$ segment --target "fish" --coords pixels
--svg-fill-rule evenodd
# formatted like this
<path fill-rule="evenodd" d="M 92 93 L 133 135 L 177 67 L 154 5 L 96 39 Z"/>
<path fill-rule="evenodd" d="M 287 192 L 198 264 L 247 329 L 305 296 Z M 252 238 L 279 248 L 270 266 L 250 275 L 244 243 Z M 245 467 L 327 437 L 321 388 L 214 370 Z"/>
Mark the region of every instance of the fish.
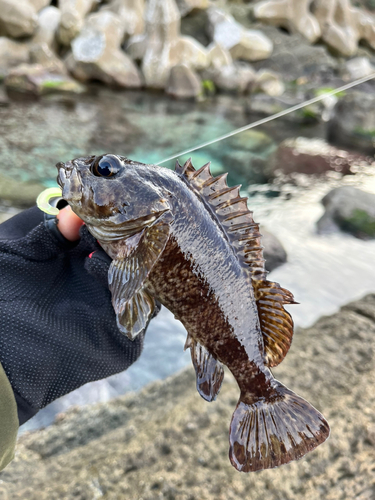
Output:
<path fill-rule="evenodd" d="M 185 348 L 189 348 L 196 375 L 196 385 L 200 396 L 210 403 L 217 398 L 223 381 L 225 365 L 235 377 L 240 390 L 240 396 L 230 424 L 229 435 L 229 460 L 239 472 L 251 472 L 280 466 L 302 457 L 328 439 L 330 428 L 322 414 L 309 403 L 273 377 L 271 369 L 281 363 L 290 348 L 294 327 L 291 315 L 284 308 L 284 304 L 295 304 L 293 294 L 276 283 L 267 280 L 260 229 L 247 205 L 247 198 L 240 196 L 240 186 L 229 187 L 225 175 L 212 176 L 209 163 L 196 170 L 190 159 L 182 165 L 177 161 L 174 171 L 160 166 L 140 163 L 122 156 L 108 153 L 100 156 L 89 156 L 58 163 L 58 180 L 63 197 L 112 259 L 108 274 L 108 282 L 118 329 L 132 340 L 147 328 L 157 302 L 169 309 L 188 331 Z"/>

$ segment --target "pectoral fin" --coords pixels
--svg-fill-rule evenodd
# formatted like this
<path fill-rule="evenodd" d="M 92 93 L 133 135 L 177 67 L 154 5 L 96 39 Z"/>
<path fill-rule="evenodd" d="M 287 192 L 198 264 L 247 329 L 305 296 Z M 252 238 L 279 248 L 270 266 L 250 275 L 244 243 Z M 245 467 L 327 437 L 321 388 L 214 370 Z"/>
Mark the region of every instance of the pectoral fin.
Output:
<path fill-rule="evenodd" d="M 185 348 L 190 347 L 192 361 L 196 372 L 197 389 L 202 398 L 210 402 L 215 400 L 220 390 L 224 376 L 224 372 L 222 364 L 212 356 L 205 347 L 188 335 L 187 342 L 186 340 Z"/>
<path fill-rule="evenodd" d="M 108 277 L 109 287 L 112 294 L 112 304 L 115 310 L 118 328 L 132 340 L 147 327 L 155 308 L 155 300 L 143 287 L 144 283 L 164 249 L 169 238 L 171 217 L 166 214 L 159 221 L 135 235 L 127 241 L 129 252 L 126 258 L 113 260 L 109 270 Z"/>

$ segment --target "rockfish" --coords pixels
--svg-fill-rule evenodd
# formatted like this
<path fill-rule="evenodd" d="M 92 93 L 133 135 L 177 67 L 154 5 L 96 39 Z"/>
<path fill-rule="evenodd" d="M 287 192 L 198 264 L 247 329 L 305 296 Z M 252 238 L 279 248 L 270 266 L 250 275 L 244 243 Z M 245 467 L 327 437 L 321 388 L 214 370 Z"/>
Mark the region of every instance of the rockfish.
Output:
<path fill-rule="evenodd" d="M 230 461 L 237 470 L 247 472 L 276 467 L 300 458 L 326 440 L 329 435 L 329 427 L 323 416 L 312 406 L 274 378 L 270 369 L 282 361 L 290 346 L 293 333 L 293 320 L 282 304 L 294 304 L 293 294 L 267 279 L 260 240 L 259 225 L 255 223 L 247 206 L 247 198 L 240 197 L 239 187 L 228 187 L 225 174 L 213 178 L 208 164 L 196 171 L 189 159 L 182 167 L 177 161 L 175 172 L 159 166 L 142 164 L 117 155 L 107 154 L 102 156 L 81 158 L 58 164 L 58 182 L 63 191 L 63 197 L 112 259 L 108 277 L 113 305 L 120 331 L 132 339 L 146 328 L 158 301 L 171 311 L 187 330 L 186 347 L 190 348 L 192 360 L 196 372 L 198 393 L 207 401 L 213 401 L 218 394 L 224 377 L 223 365 L 227 366 L 236 379 L 240 389 L 240 398 L 230 424 Z"/>

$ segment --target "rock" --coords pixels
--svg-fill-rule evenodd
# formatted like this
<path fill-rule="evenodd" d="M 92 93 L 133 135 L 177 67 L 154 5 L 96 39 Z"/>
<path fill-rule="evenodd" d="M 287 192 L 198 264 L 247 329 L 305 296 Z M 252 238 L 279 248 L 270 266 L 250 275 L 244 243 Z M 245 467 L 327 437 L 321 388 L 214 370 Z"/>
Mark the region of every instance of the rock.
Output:
<path fill-rule="evenodd" d="M 5 107 L 9 105 L 9 99 L 7 95 L 4 90 L 4 87 L 2 86 L 0 86 L 0 107 Z"/>
<path fill-rule="evenodd" d="M 17 42 L 5 37 L 0 37 L 0 80 L 2 80 L 8 73 L 10 69 L 22 63 L 25 63 L 29 61 L 29 45 L 26 43 Z"/>
<path fill-rule="evenodd" d="M 311 139 L 302 137 L 284 140 L 279 146 L 267 168 L 267 174 L 272 178 L 279 172 L 288 175 L 296 172 L 309 175 L 314 174 L 320 175 L 329 171 L 335 171 L 347 175 L 355 172 L 358 165 L 363 163 L 368 164 L 367 158 L 362 156 L 351 153 L 345 150 L 340 150 L 321 139 Z"/>
<path fill-rule="evenodd" d="M 43 9 L 39 12 L 38 19 L 38 27 L 32 39 L 31 44 L 41 44 L 46 43 L 48 47 L 56 51 L 57 47 L 56 33 L 61 19 L 61 14 L 60 10 L 53 6 L 50 6 Z"/>
<path fill-rule="evenodd" d="M 375 17 L 370 13 L 352 6 L 349 0 L 317 0 L 314 5 L 314 13 L 320 25 L 322 33 L 322 40 L 330 47 L 336 51 L 341 55 L 350 56 L 357 52 L 359 40 L 365 40 L 375 50 Z"/>
<path fill-rule="evenodd" d="M 65 46 L 69 46 L 71 42 L 80 32 L 84 24 L 85 16 L 92 10 L 93 6 L 97 4 L 96 0 L 58 0 L 58 6 L 61 12 L 61 18 L 57 34 L 60 43 Z"/>
<path fill-rule="evenodd" d="M 310 7 L 313 0 L 265 0 L 254 5 L 253 13 L 256 19 L 262 22 L 280 26 L 285 28 L 292 33 L 300 32 L 311 43 L 317 41 L 321 34 L 321 30 L 318 20 L 311 14 Z"/>
<path fill-rule="evenodd" d="M 30 63 L 35 64 L 42 65 L 47 71 L 54 73 L 66 74 L 66 69 L 64 63 L 51 50 L 45 42 L 41 44 L 35 44 L 31 46 L 30 53 Z"/>
<path fill-rule="evenodd" d="M 207 10 L 193 10 L 186 16 L 181 18 L 181 34 L 192 37 L 206 47 L 210 44 L 210 38 L 207 32 L 206 28 L 208 24 L 208 19 Z"/>
<path fill-rule="evenodd" d="M 375 66 L 372 65 L 370 61 L 367 57 L 356 57 L 346 62 L 345 75 L 346 79 L 350 81 L 367 76 L 375 72 Z"/>
<path fill-rule="evenodd" d="M 110 85 L 127 88 L 138 88 L 143 84 L 138 70 L 135 65 L 131 60 L 121 49 L 121 44 L 124 34 L 125 27 L 113 12 L 106 11 L 102 11 L 91 15 L 86 19 L 84 27 L 79 36 L 72 42 L 72 53 L 68 58 L 66 62 L 68 69 L 79 81 L 86 82 L 92 80 L 98 80 Z"/>
<path fill-rule="evenodd" d="M 144 30 L 145 0 L 112 0 L 109 4 L 102 9 L 102 11 L 108 11 L 112 12 L 118 16 L 122 23 L 124 28 L 124 34 L 129 37 L 136 35 L 142 34 Z"/>
<path fill-rule="evenodd" d="M 180 35 L 180 14 L 174 0 L 150 0 L 146 13 L 146 29 L 143 35 L 130 39 L 128 47 L 129 52 L 134 59 L 142 59 L 142 70 L 147 86 L 153 88 L 166 88 L 171 68 L 180 64 L 184 64 L 194 70 L 201 70 L 208 66 L 209 62 L 206 48 L 192 38 Z"/>
<path fill-rule="evenodd" d="M 13 38 L 17 38 L 29 36 L 35 32 L 37 25 L 37 13 L 33 5 L 26 0 L 0 0 L 0 35 L 5 35 Z"/>
<path fill-rule="evenodd" d="M 16 92 L 38 96 L 57 92 L 72 93 L 81 93 L 85 90 L 81 85 L 67 75 L 57 72 L 52 69 L 47 69 L 40 64 L 23 64 L 10 71 L 4 82 L 6 88 L 8 92 Z"/>
<path fill-rule="evenodd" d="M 370 154 L 374 154 L 375 150 L 375 114 L 373 110 L 375 109 L 375 95 L 357 91 L 353 91 L 340 98 L 333 109 L 331 118 L 328 123 L 327 133 L 328 135 L 328 141 L 339 146 Z"/>
<path fill-rule="evenodd" d="M 60 416 L 52 426 L 20 436 L 15 459 L 1 474 L 1 487 L 8 498 L 26 498 L 30 500 L 52 500 L 66 498 L 93 499 L 105 495 L 109 498 L 120 499 L 236 500 L 248 497 L 251 490 L 251 500 L 317 500 L 324 498 L 331 500 L 354 499 L 372 500 L 375 456 L 373 434 L 375 398 L 373 388 L 375 374 L 375 295 L 369 295 L 363 299 L 348 305 L 335 314 L 321 319 L 308 329 L 298 329 L 294 334 L 292 346 L 284 361 L 274 371 L 277 379 L 308 400 L 324 414 L 331 426 L 331 438 L 304 458 L 289 465 L 255 474 L 240 474 L 233 470 L 228 460 L 228 428 L 239 393 L 232 375 L 226 370 L 220 395 L 214 403 L 208 404 L 197 394 L 194 369 L 190 366 L 166 380 L 154 382 L 138 393 L 131 393 L 108 402 L 72 409 Z"/>
<path fill-rule="evenodd" d="M 51 2 L 51 0 L 28 0 L 31 5 L 35 8 L 36 12 L 38 12 L 42 10 L 44 8 L 48 6 Z"/>
<path fill-rule="evenodd" d="M 228 166 L 230 166 L 230 173 L 234 183 L 246 185 L 262 183 L 267 182 L 267 177 L 265 174 L 265 166 L 276 149 L 276 145 L 270 136 L 263 132 L 251 129 L 243 132 L 226 140 L 226 147 L 221 158 L 222 163 L 227 166 L 224 171 L 229 170 Z"/>
<path fill-rule="evenodd" d="M 263 228 L 261 228 L 262 239 L 261 240 L 263 247 L 264 247 L 263 254 L 266 261 L 265 266 L 268 272 L 272 271 L 286 262 L 287 262 L 287 254 L 283 246 L 279 240 L 274 235 Z"/>
<path fill-rule="evenodd" d="M 325 208 L 325 214 L 317 221 L 318 233 L 324 233 L 331 232 L 340 229 L 362 239 L 375 238 L 375 195 L 361 190 L 351 186 L 344 186 L 332 190 L 321 200 Z"/>
<path fill-rule="evenodd" d="M 222 67 L 210 72 L 210 77 L 218 89 L 224 92 L 245 93 L 249 91 L 255 79 L 255 72 L 251 66 L 243 62 L 236 62 Z"/>
<path fill-rule="evenodd" d="M 254 5 L 253 12 L 256 19 L 286 28 L 292 33 L 297 32 L 306 37 L 310 42 L 314 42 L 320 38 L 332 49 L 341 55 L 350 56 L 357 52 L 359 40 L 364 40 L 373 48 L 375 48 L 375 27 L 374 16 L 370 13 L 352 6 L 349 0 L 266 0 Z"/>
<path fill-rule="evenodd" d="M 23 182 L 17 181 L 11 177 L 0 174 L 0 200 L 5 200 L 11 203 L 13 207 L 28 208 L 34 206 L 38 195 L 46 188 L 43 185 L 35 182 Z"/>
<path fill-rule="evenodd" d="M 223 67 L 232 65 L 233 61 L 232 57 L 229 51 L 225 49 L 218 44 L 214 42 L 207 47 L 208 52 L 209 68 L 211 70 L 217 70 Z"/>
<path fill-rule="evenodd" d="M 208 8 L 209 29 L 215 42 L 230 52 L 233 59 L 240 59 L 248 61 L 255 61 L 265 59 L 271 55 L 273 48 L 271 41 L 259 30 L 247 30 L 230 15 L 225 13 L 215 7 Z"/>
<path fill-rule="evenodd" d="M 198 75 L 188 67 L 182 64 L 172 67 L 171 69 L 166 91 L 170 95 L 174 97 L 183 99 L 190 98 L 195 98 L 202 94 L 202 84 Z"/>
<path fill-rule="evenodd" d="M 281 75 L 283 81 L 294 83 L 294 86 L 302 77 L 312 82 L 312 86 L 327 85 L 327 81 L 332 81 L 335 77 L 339 68 L 339 63 L 337 59 L 328 53 L 327 48 L 323 45 L 311 45 L 300 33 L 292 34 L 288 34 L 272 26 L 268 26 L 262 25 L 262 30 L 265 34 L 273 43 L 273 52 L 267 60 L 253 63 L 253 66 L 257 69 L 266 69 L 271 70 Z"/>
<path fill-rule="evenodd" d="M 279 96 L 283 94 L 285 90 L 285 86 L 282 81 L 279 75 L 272 71 L 264 69 L 259 71 L 256 75 L 252 89 L 254 91 L 261 91 L 265 93 L 270 96 Z"/>
<path fill-rule="evenodd" d="M 208 8 L 210 4 L 209 0 L 176 0 L 177 5 L 179 9 L 180 13 L 182 17 L 185 16 L 192 11 L 197 9 L 200 10 L 204 10 Z"/>

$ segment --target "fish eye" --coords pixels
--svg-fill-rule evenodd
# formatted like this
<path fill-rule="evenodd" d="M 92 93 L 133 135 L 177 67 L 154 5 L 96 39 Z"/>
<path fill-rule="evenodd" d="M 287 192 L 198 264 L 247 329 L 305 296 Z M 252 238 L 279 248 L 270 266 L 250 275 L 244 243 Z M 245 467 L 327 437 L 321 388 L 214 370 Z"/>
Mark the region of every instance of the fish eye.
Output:
<path fill-rule="evenodd" d="M 102 156 L 96 157 L 91 169 L 92 173 L 96 176 L 101 177 L 111 177 L 117 174 L 121 169 L 123 165 L 119 158 L 114 155 L 109 154 Z"/>

